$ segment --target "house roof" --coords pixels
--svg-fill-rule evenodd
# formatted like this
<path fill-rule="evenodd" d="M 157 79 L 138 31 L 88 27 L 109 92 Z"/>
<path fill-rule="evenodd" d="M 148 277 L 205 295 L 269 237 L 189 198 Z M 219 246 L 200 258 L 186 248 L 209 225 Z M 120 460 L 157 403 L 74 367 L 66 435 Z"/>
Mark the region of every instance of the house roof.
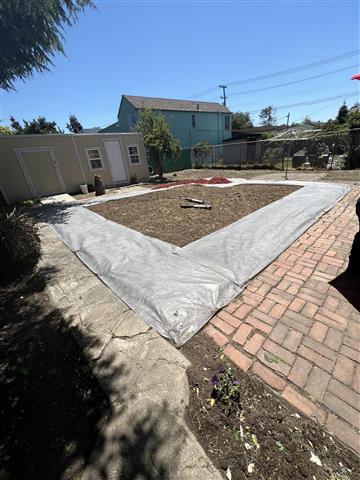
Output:
<path fill-rule="evenodd" d="M 216 102 L 208 102 L 193 100 L 186 100 L 170 99 L 136 96 L 124 95 L 123 97 L 127 99 L 136 109 L 147 107 L 160 110 L 181 111 L 190 111 L 230 113 L 229 109 L 221 104 Z"/>

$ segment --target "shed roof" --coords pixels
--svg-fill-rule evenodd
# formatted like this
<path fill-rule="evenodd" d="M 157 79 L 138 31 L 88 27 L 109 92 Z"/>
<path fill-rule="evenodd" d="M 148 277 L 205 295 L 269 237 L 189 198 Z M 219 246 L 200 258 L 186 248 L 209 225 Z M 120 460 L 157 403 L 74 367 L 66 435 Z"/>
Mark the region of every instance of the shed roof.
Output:
<path fill-rule="evenodd" d="M 160 110 L 183 111 L 190 111 L 230 113 L 230 110 L 222 104 L 215 102 L 208 102 L 193 100 L 186 100 L 170 99 L 136 96 L 124 95 L 123 97 L 125 98 L 137 109 L 148 107 Z"/>

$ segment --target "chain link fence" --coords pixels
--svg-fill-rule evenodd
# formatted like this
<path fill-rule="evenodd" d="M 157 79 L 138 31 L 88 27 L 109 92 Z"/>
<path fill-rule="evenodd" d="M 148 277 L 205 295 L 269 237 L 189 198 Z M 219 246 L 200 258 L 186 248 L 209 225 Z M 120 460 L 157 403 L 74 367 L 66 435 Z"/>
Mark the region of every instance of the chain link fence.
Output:
<path fill-rule="evenodd" d="M 220 145 L 210 145 L 200 148 L 195 146 L 190 149 L 183 149 L 188 153 L 193 168 L 220 168 L 249 169 L 253 168 L 272 169 L 333 169 L 360 168 L 360 128 L 328 132 L 320 131 L 305 131 L 301 133 L 295 132 L 291 129 L 284 134 L 265 140 L 232 139 Z"/>

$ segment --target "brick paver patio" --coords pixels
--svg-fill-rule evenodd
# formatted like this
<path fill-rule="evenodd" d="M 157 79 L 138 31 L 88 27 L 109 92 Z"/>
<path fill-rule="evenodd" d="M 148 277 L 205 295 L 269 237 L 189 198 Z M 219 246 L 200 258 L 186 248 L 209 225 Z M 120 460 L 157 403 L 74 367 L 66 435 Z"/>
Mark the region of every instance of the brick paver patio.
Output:
<path fill-rule="evenodd" d="M 359 347 L 360 305 L 360 283 L 341 275 L 346 269 L 353 238 L 359 226 L 355 212 L 355 203 L 360 194 L 360 187 L 355 187 L 345 198 L 326 214 L 251 282 L 239 297 L 216 315 L 204 331 L 223 349 L 225 354 L 242 369 L 258 376 L 301 412 L 324 425 L 350 447 L 359 453 L 360 441 L 360 351 Z"/>

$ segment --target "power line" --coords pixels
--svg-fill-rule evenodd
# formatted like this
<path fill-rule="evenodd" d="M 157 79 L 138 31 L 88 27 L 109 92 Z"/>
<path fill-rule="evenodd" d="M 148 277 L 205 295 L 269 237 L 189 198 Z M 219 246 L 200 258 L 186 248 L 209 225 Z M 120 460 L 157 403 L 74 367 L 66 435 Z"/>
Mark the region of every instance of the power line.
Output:
<path fill-rule="evenodd" d="M 239 92 L 232 93 L 227 96 L 232 96 L 245 95 L 245 94 L 258 92 L 272 89 L 290 85 L 304 82 L 305 81 L 311 80 L 319 78 L 336 73 L 338 73 L 343 71 L 352 69 L 358 66 L 357 64 L 350 66 L 316 75 L 284 83 L 280 84 L 272 85 L 267 87 Z"/>
<path fill-rule="evenodd" d="M 349 92 L 336 96 L 319 99 L 303 102 L 302 102 L 280 106 L 274 106 L 276 110 L 285 109 L 287 109 L 293 107 L 310 105 L 320 103 L 331 101 L 337 99 L 342 99 L 346 97 L 348 98 L 353 97 L 358 95 L 358 93 L 356 92 Z M 259 110 L 248 111 L 248 113 L 257 113 L 262 111 L 262 109 L 257 109 Z"/>
<path fill-rule="evenodd" d="M 284 70 L 279 71 L 263 75 L 242 80 L 239 80 L 231 82 L 227 82 L 227 85 L 230 86 L 264 80 L 301 71 L 304 70 L 314 68 L 323 65 L 333 63 L 358 55 L 360 51 L 359 48 L 339 55 L 326 58 L 318 61 Z M 193 98 L 203 96 L 216 90 L 219 86 L 215 86 L 196 93 L 190 96 L 189 98 Z"/>

